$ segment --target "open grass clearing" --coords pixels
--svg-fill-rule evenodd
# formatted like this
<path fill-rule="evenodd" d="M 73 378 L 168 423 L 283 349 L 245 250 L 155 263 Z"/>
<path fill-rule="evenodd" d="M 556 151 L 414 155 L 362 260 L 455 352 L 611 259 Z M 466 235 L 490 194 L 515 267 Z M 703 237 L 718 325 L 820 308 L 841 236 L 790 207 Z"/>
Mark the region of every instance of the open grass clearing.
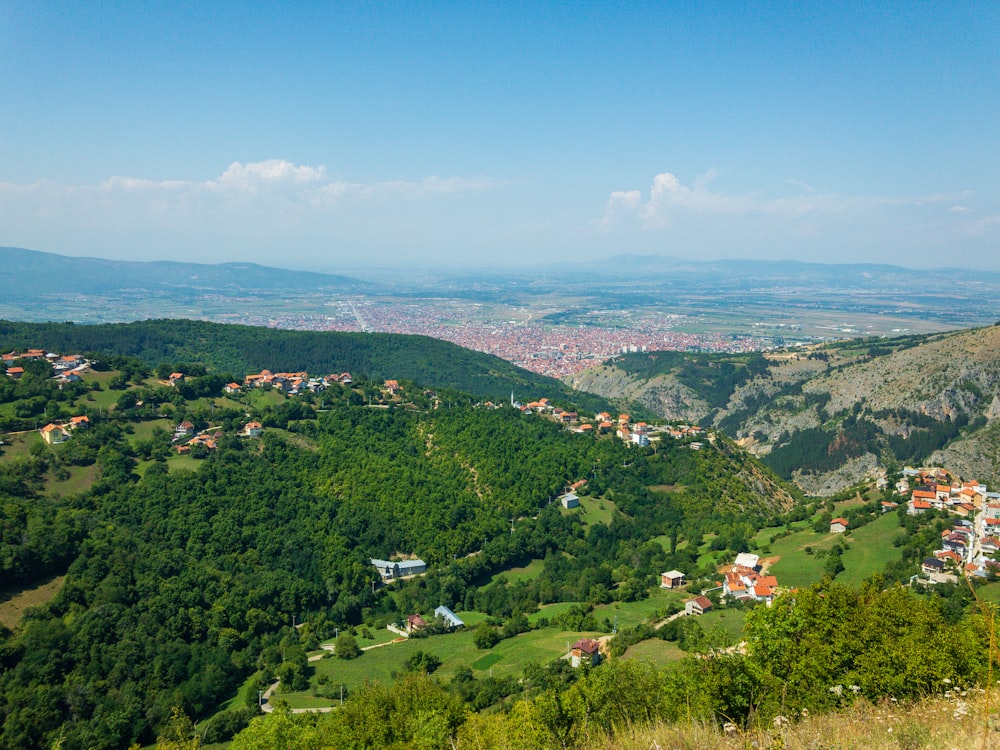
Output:
<path fill-rule="evenodd" d="M 617 508 L 614 502 L 603 498 L 597 498 L 588 496 L 580 498 L 580 506 L 581 518 L 584 524 L 589 527 L 596 524 L 601 524 L 609 527 Z M 566 513 L 572 513 L 577 511 L 567 509 Z"/>
<path fill-rule="evenodd" d="M 129 423 L 132 428 L 132 434 L 128 435 L 128 440 L 131 445 L 136 445 L 139 441 L 148 440 L 153 436 L 154 431 L 158 428 L 169 434 L 173 432 L 174 423 L 167 419 L 152 419 Z"/>
<path fill-rule="evenodd" d="M 902 531 L 896 513 L 886 513 L 875 521 L 850 532 L 846 537 L 849 542 L 849 547 L 842 557 L 845 570 L 837 576 L 837 582 L 854 587 L 860 586 L 863 581 L 884 570 L 887 564 L 899 560 L 902 555 L 902 548 L 893 546 L 893 539 Z"/>
<path fill-rule="evenodd" d="M 675 642 L 667 641 L 656 638 L 652 638 L 635 644 L 628 649 L 622 658 L 632 659 L 649 662 L 658 666 L 663 666 L 680 660 L 689 654 L 680 649 Z"/>
<path fill-rule="evenodd" d="M 707 634 L 718 628 L 724 632 L 731 643 L 738 643 L 742 637 L 746 611 L 742 609 L 730 608 L 715 608 L 695 618 Z"/>
<path fill-rule="evenodd" d="M 671 590 L 658 588 L 652 589 L 648 598 L 631 602 L 615 602 L 595 607 L 594 616 L 600 624 L 606 617 L 613 625 L 617 617 L 617 627 L 621 629 L 651 622 L 659 618 L 661 613 L 672 604 L 678 604 L 692 595 L 684 589 L 675 589 Z"/>
<path fill-rule="evenodd" d="M 511 583 L 534 580 L 540 575 L 544 567 L 544 561 L 536 558 L 532 560 L 525 566 L 514 567 L 498 572 L 491 577 L 490 582 L 494 583 L 500 579 L 504 579 Z"/>
<path fill-rule="evenodd" d="M 294 708 L 333 704 L 331 700 L 316 698 L 316 689 L 335 690 L 342 684 L 350 691 L 357 690 L 367 681 L 387 683 L 392 681 L 393 672 L 399 672 L 407 660 L 419 651 L 436 656 L 443 663 L 433 676 L 445 683 L 452 678 L 459 667 L 470 667 L 479 677 L 491 674 L 496 677 L 519 676 L 526 665 L 532 662 L 544 664 L 563 656 L 571 644 L 583 636 L 596 634 L 544 628 L 504 640 L 488 651 L 478 649 L 473 642 L 474 632 L 470 629 L 455 633 L 408 640 L 367 651 L 355 660 L 344 660 L 331 656 L 309 664 L 313 669 L 309 690 L 278 695 Z M 320 677 L 325 677 L 326 686 L 318 684 Z"/>
<path fill-rule="evenodd" d="M 777 559 L 769 568 L 770 573 L 776 576 L 781 587 L 803 587 L 819 581 L 824 577 L 827 557 L 815 553 L 829 550 L 837 541 L 847 544 L 847 549 L 842 558 L 845 569 L 838 577 L 837 581 L 856 586 L 873 574 L 882 570 L 888 562 L 899 558 L 900 550 L 892 546 L 892 541 L 898 532 L 898 520 L 895 514 L 886 514 L 875 521 L 852 531 L 848 534 L 817 534 L 810 527 L 782 538 L 769 545 L 771 551 L 768 556 Z M 806 552 L 807 547 L 812 550 L 812 555 Z"/>
<path fill-rule="evenodd" d="M 70 475 L 68 479 L 62 480 L 55 479 L 51 471 L 47 475 L 45 483 L 45 493 L 52 496 L 64 496 L 76 494 L 86 491 L 95 483 L 101 470 L 95 463 L 88 466 L 74 466 L 66 467 Z"/>
<path fill-rule="evenodd" d="M 550 622 L 554 618 L 566 613 L 574 606 L 579 606 L 578 602 L 558 602 L 550 604 L 540 605 L 539 610 L 528 615 L 529 622 L 533 625 L 543 618 L 547 618 Z M 466 620 L 467 625 L 472 623 Z M 464 620 L 465 618 L 459 615 Z"/>
<path fill-rule="evenodd" d="M 14 594 L 9 598 L 0 602 L 0 625 L 13 631 L 20 622 L 25 611 L 29 608 L 43 605 L 52 599 L 61 588 L 66 576 L 58 576 L 32 588 L 22 590 Z"/>
<path fill-rule="evenodd" d="M 182 471 L 197 471 L 203 460 L 194 458 L 189 455 L 174 455 L 166 462 L 170 473 Z"/>
<path fill-rule="evenodd" d="M 38 431 L 33 431 L 17 433 L 8 433 L 3 435 L 2 439 L 4 443 L 0 448 L 0 457 L 7 460 L 16 459 L 22 459 L 29 456 L 32 446 L 44 443 Z"/>

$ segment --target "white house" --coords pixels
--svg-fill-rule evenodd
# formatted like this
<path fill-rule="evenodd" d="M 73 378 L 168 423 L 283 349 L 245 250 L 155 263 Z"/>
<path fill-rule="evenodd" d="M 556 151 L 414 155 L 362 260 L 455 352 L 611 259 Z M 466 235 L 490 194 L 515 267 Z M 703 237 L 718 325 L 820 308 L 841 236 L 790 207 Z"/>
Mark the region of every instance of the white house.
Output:
<path fill-rule="evenodd" d="M 560 496 L 560 501 L 564 508 L 569 509 L 579 507 L 580 503 L 580 498 L 575 494 L 570 492 Z"/>

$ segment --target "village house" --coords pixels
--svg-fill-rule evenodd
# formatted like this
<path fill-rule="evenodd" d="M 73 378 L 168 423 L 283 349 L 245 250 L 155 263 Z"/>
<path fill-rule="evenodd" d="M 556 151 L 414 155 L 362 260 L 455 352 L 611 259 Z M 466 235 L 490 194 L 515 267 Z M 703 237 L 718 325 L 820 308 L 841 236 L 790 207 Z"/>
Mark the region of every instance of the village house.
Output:
<path fill-rule="evenodd" d="M 372 558 L 369 562 L 378 569 L 383 581 L 387 581 L 408 576 L 420 574 L 426 572 L 426 563 L 420 559 L 410 560 L 406 560 L 395 562 Z"/>
<path fill-rule="evenodd" d="M 933 557 L 924 559 L 922 565 L 922 569 L 925 574 L 930 575 L 941 573 L 944 571 L 945 565 L 943 561 Z"/>
<path fill-rule="evenodd" d="M 840 517 L 832 520 L 829 529 L 829 533 L 843 533 L 847 530 L 849 523 L 847 519 Z"/>
<path fill-rule="evenodd" d="M 571 665 L 575 668 L 579 667 L 584 664 L 595 666 L 599 664 L 601 659 L 598 641 L 590 638 L 582 638 L 571 646 L 570 655 Z"/>
<path fill-rule="evenodd" d="M 441 619 L 447 628 L 452 629 L 463 627 L 465 624 L 451 609 L 443 605 L 439 605 L 434 611 L 435 616 Z"/>
<path fill-rule="evenodd" d="M 660 587 L 666 589 L 671 589 L 683 586 L 687 583 L 685 574 L 677 570 L 670 571 L 661 573 L 661 580 Z"/>
<path fill-rule="evenodd" d="M 62 443 L 69 439 L 70 433 L 61 425 L 50 423 L 41 428 L 40 432 L 42 437 L 45 442 L 51 445 Z"/>
<path fill-rule="evenodd" d="M 232 395 L 240 392 L 241 388 L 240 384 L 233 382 L 229 382 L 224 388 L 225 393 Z"/>
<path fill-rule="evenodd" d="M 411 634 L 426 627 L 428 625 L 419 614 L 412 614 L 407 617 L 405 628 L 407 635 Z"/>
<path fill-rule="evenodd" d="M 571 492 L 567 492 L 559 498 L 563 507 L 567 509 L 576 508 L 580 506 L 580 500 L 578 496 Z"/>
<path fill-rule="evenodd" d="M 255 421 L 251 421 L 244 426 L 242 434 L 245 436 L 255 438 L 261 436 L 263 428 L 260 422 Z"/>
<path fill-rule="evenodd" d="M 685 614 L 689 616 L 701 615 L 708 611 L 712 608 L 712 602 L 706 596 L 698 596 L 684 601 L 685 609 Z"/>

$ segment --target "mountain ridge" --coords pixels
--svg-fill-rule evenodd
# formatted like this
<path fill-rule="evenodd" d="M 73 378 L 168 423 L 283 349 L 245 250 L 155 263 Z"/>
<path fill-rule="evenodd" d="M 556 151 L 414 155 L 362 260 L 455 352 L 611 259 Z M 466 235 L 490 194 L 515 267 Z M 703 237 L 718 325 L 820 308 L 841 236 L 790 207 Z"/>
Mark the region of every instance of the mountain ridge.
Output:
<path fill-rule="evenodd" d="M 750 373 L 751 356 L 680 353 L 648 353 L 622 356 L 567 380 L 575 387 L 609 397 L 635 399 L 664 418 L 689 420 L 724 430 L 727 434 L 810 494 L 831 494 L 890 464 L 917 462 L 946 466 L 959 474 L 995 484 L 1000 478 L 996 447 L 1000 446 L 1000 325 L 942 334 L 872 340 L 861 339 L 804 350 L 765 354 L 766 369 Z M 663 372 L 641 372 L 641 366 L 662 356 L 667 361 Z M 818 440 L 823 446 L 807 456 L 803 444 L 816 446 Z M 726 376 L 730 382 L 720 393 L 718 383 Z"/>

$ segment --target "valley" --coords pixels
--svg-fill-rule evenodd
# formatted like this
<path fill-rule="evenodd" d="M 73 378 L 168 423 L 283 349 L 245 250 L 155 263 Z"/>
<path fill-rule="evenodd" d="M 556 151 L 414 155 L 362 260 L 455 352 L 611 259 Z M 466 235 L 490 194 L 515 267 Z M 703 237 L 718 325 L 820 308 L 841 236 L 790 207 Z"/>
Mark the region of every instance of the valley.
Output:
<path fill-rule="evenodd" d="M 440 710 L 526 706 L 532 711 L 635 669 L 667 670 L 658 679 L 704 681 L 690 655 L 728 653 L 737 643 L 759 643 L 770 598 L 789 606 L 788 592 L 821 589 L 837 592 L 909 583 L 951 524 L 946 509 L 911 515 L 892 470 L 824 497 L 808 497 L 715 427 L 664 421 L 574 404 L 559 381 L 522 379 L 523 402 L 486 396 L 510 384 L 478 379 L 476 360 L 453 360 L 450 349 L 426 349 L 423 367 L 440 381 L 480 383 L 479 398 L 453 388 L 429 388 L 390 369 L 372 378 L 363 354 L 349 347 L 334 355 L 338 336 L 175 322 L 165 325 L 95 327 L 7 324 L 0 394 L 0 491 L 4 498 L 3 574 L 12 624 L 3 632 L 0 704 L 5 734 L 22 747 L 40 746 L 56 731 L 75 745 L 120 746 L 161 736 L 179 707 L 207 741 L 249 732 L 263 692 L 278 680 L 265 705 L 303 712 L 329 708 L 327 733 L 373 700 L 392 712 L 395 690 L 432 690 Z M 683 374 L 690 386 L 711 375 L 706 403 L 722 404 L 773 367 L 761 354 L 740 354 Z M 749 552 L 776 589 L 749 597 L 726 588 L 734 558 Z M 970 587 L 928 584 L 925 590 L 953 616 L 939 628 L 969 627 Z M 427 571 L 408 580 L 382 582 L 369 557 L 426 560 Z M 567 666 L 571 644 L 598 642 L 604 663 L 590 674 Z M 298 359 L 246 360 L 260 334 L 274 339 L 268 350 L 298 352 Z M 813 364 L 864 361 L 873 354 L 844 344 Z M 400 346 L 400 373 L 424 341 L 405 338 L 380 342 L 384 353 Z M 143 330 L 146 350 L 96 356 L 90 346 L 102 340 L 122 350 Z M 993 570 L 986 561 L 974 586 L 983 601 L 997 596 Z M 425 625 L 393 644 L 385 626 L 420 616 Z M 440 604 L 450 606 L 466 627 L 449 633 L 433 617 Z M 745 657 L 773 671 L 767 648 L 749 645 Z M 560 723 L 536 717 L 539 737 L 558 737 Z M 651 364 L 671 373 L 687 356 L 677 353 Z M 952 680 L 976 673 L 953 653 Z M 170 345 L 166 330 L 178 334 L 176 359 L 156 360 Z M 88 341 L 85 357 L 49 344 Z M 665 590 L 662 573 L 683 572 L 685 584 Z M 705 598 L 704 614 L 670 618 Z M 90 686 L 85 704 L 70 696 L 69 685 Z M 358 643 L 353 659 L 339 656 L 348 635 Z M 806 691 L 797 698 L 805 707 L 826 705 Z M 224 372 L 213 369 L 220 362 L 258 364 Z M 65 695 L 47 708 L 30 696 Z M 879 357 L 925 345 L 915 339 Z M 23 608 L 20 593 L 35 592 L 31 610 Z M 456 719 L 449 736 L 476 722 Z M 572 487 L 580 506 L 559 500 Z M 711 700 L 738 700 L 722 688 Z M 39 345 L 10 350 L 27 336 Z M 421 675 L 432 675 L 438 687 L 422 686 Z M 744 669 L 719 660 L 711 669 Z M 914 597 L 893 606 L 922 607 Z M 311 369 L 298 370 L 311 348 Z M 55 574 L 58 588 L 39 588 Z"/>

